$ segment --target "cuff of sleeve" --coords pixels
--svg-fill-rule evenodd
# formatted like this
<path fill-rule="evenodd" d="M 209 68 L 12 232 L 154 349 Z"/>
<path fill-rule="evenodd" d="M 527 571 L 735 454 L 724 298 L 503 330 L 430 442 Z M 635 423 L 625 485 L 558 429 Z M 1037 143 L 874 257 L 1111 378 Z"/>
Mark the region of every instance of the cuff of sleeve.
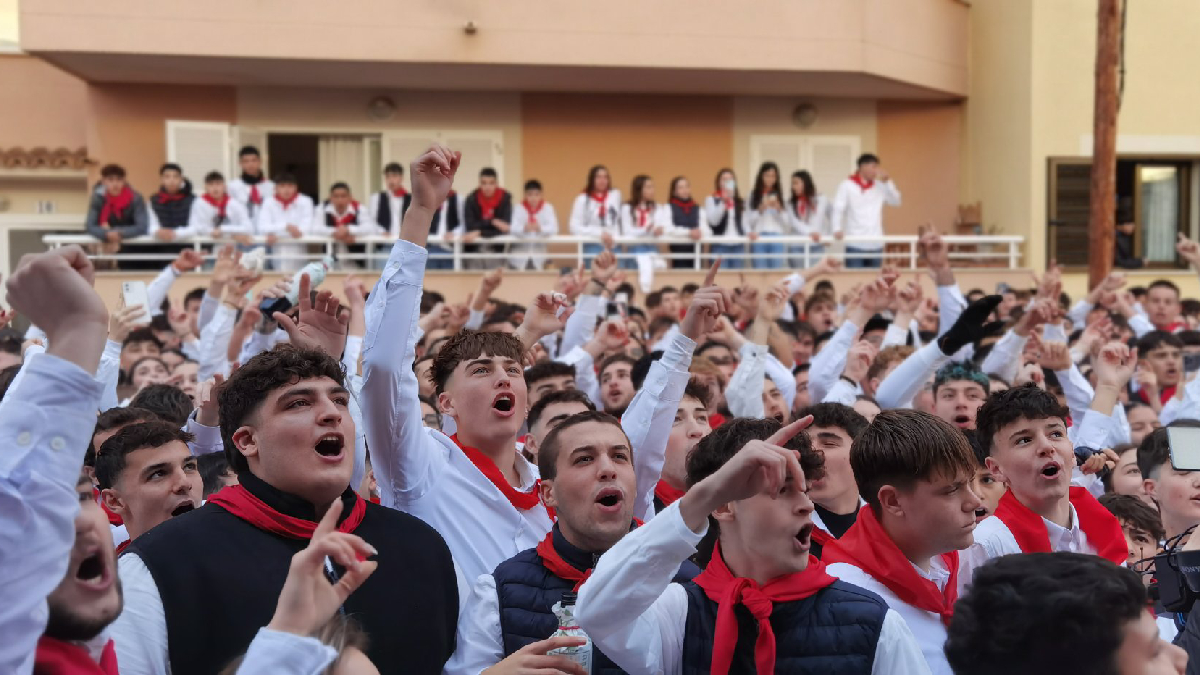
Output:
<path fill-rule="evenodd" d="M 789 295 L 794 295 L 800 292 L 804 288 L 806 281 L 805 277 L 799 273 L 792 273 L 785 281 Z"/>
<path fill-rule="evenodd" d="M 667 522 L 670 528 L 668 541 L 686 544 L 693 552 L 709 529 L 707 519 L 700 532 L 693 532 L 683 520 L 678 500 L 657 515 L 655 519 L 662 518 Z"/>
<path fill-rule="evenodd" d="M 677 333 L 664 351 L 662 361 L 669 369 L 677 371 L 687 371 L 696 346 L 696 342 L 681 333 Z"/>
<path fill-rule="evenodd" d="M 102 358 L 119 359 L 122 348 L 122 344 L 113 340 L 107 339 L 103 353 Z"/>
<path fill-rule="evenodd" d="M 393 283 L 400 283 L 420 286 L 423 279 L 428 253 L 426 249 L 406 240 L 401 239 L 395 242 L 386 264 L 382 278 L 387 280 L 389 285 Z"/>
<path fill-rule="evenodd" d="M 594 315 L 598 315 L 603 310 L 607 304 L 607 300 L 601 295 L 585 295 L 579 297 L 576 309 L 576 313 L 586 313 Z"/>
<path fill-rule="evenodd" d="M 200 448 L 218 448 L 223 449 L 223 442 L 221 436 L 221 431 L 219 427 L 212 427 L 201 424 L 194 417 L 195 413 L 193 413 L 193 417 L 189 417 L 186 427 L 186 431 L 194 436 L 193 445 Z M 192 453 L 195 454 L 208 454 L 206 453 Z"/>
<path fill-rule="evenodd" d="M 338 651 L 314 638 L 296 635 L 261 627 L 249 647 L 242 664 L 262 666 L 262 672 L 311 673 L 321 672 L 337 659 Z M 238 673 L 242 672 L 244 668 L 239 668 Z"/>

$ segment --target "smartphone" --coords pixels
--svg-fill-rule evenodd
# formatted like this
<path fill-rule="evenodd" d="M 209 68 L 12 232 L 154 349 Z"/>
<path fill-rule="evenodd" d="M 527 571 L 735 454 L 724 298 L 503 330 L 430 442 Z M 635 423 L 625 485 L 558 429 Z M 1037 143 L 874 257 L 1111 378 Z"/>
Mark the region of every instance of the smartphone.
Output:
<path fill-rule="evenodd" d="M 151 309 L 149 305 L 146 284 L 142 281 L 127 281 L 122 283 L 122 295 L 124 307 L 131 307 L 137 305 L 143 306 L 143 311 L 139 320 L 139 325 L 146 325 L 150 323 L 150 313 Z"/>
<path fill-rule="evenodd" d="M 1200 428 L 1186 427 L 1168 427 L 1167 431 L 1169 451 L 1172 467 L 1180 471 L 1200 471 Z"/>
<path fill-rule="evenodd" d="M 1200 371 L 1200 353 L 1191 353 L 1189 354 L 1184 354 L 1183 357 L 1185 372 L 1190 373 Z"/>
<path fill-rule="evenodd" d="M 627 315 L 628 297 L 628 293 L 620 292 L 622 293 L 615 293 L 614 300 L 619 309 L 620 312 L 623 317 Z"/>
<path fill-rule="evenodd" d="M 1010 289 L 1009 285 L 1005 282 L 999 282 L 996 287 L 996 294 L 1001 295 L 1008 293 Z"/>

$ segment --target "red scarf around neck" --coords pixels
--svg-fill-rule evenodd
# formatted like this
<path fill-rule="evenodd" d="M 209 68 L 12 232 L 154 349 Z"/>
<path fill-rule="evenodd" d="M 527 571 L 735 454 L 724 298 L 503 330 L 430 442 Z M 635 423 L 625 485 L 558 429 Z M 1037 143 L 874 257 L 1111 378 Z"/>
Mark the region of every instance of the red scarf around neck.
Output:
<path fill-rule="evenodd" d="M 33 673 L 43 675 L 118 675 L 117 660 L 113 641 L 109 640 L 104 647 L 98 664 L 85 648 L 80 645 L 48 637 L 43 635 L 37 643 Z"/>
<path fill-rule="evenodd" d="M 685 215 L 690 215 L 692 209 L 696 207 L 696 202 L 690 199 L 686 201 L 680 200 L 676 198 L 671 198 L 670 203 L 682 209 Z"/>
<path fill-rule="evenodd" d="M 713 197 L 715 201 L 723 203 L 727 210 L 732 210 L 735 205 L 734 198 L 726 198 L 722 192 L 718 191 L 713 194 Z"/>
<path fill-rule="evenodd" d="M 402 199 L 408 195 L 408 192 L 405 188 L 401 187 L 391 191 L 392 195 L 397 198 Z"/>
<path fill-rule="evenodd" d="M 648 228 L 650 216 L 654 205 L 639 205 L 633 208 L 637 219 L 637 228 L 644 230 Z"/>
<path fill-rule="evenodd" d="M 572 591 L 577 591 L 580 587 L 590 576 L 593 570 L 580 571 L 565 561 L 553 546 L 553 531 L 550 531 L 536 548 L 536 552 L 541 559 L 547 570 L 557 577 L 567 581 L 575 581 Z"/>
<path fill-rule="evenodd" d="M 133 197 L 133 192 L 127 184 L 118 195 L 113 195 L 105 190 L 104 196 L 105 200 L 100 213 L 99 222 L 102 227 L 110 227 L 109 220 L 112 218 L 118 218 L 132 205 Z"/>
<path fill-rule="evenodd" d="M 276 510 L 251 493 L 241 485 L 233 485 L 224 488 L 209 497 L 208 503 L 214 503 L 235 516 L 265 531 L 292 539 L 307 540 L 312 538 L 318 523 L 284 514 Z M 349 513 L 336 528 L 339 532 L 352 533 L 362 521 L 366 512 L 366 502 L 356 495 Z"/>
<path fill-rule="evenodd" d="M 589 199 L 594 200 L 598 202 L 598 217 L 602 222 L 604 219 L 606 214 L 607 200 L 609 192 L 610 191 L 606 190 L 603 192 L 596 192 L 588 193 Z"/>
<path fill-rule="evenodd" d="M 864 182 L 858 173 L 850 175 L 850 180 L 857 184 L 861 189 L 864 192 L 872 188 L 874 184 L 874 180 Z"/>
<path fill-rule="evenodd" d="M 228 194 L 225 194 L 219 202 L 212 197 L 208 193 L 204 193 L 203 199 L 218 210 L 218 220 L 224 219 L 226 215 L 226 210 L 229 200 Z"/>
<path fill-rule="evenodd" d="M 97 503 L 105 513 L 108 518 L 110 525 L 119 526 L 123 525 L 123 520 L 120 516 L 113 512 L 105 505 L 100 492 L 97 488 L 93 487 L 93 495 Z"/>
<path fill-rule="evenodd" d="M 179 191 L 172 193 L 164 191 L 160 191 L 157 196 L 159 204 L 166 204 L 183 200 L 186 196 L 185 192 Z"/>
<path fill-rule="evenodd" d="M 1085 487 L 1070 487 L 1069 498 L 1079 522 L 1079 526 L 1098 555 L 1118 564 L 1128 561 L 1128 548 L 1119 522 Z M 998 504 L 995 514 L 1008 528 L 1024 553 L 1052 552 L 1048 534 L 1043 518 L 1021 503 L 1010 490 L 1005 492 Z"/>
<path fill-rule="evenodd" d="M 1164 405 L 1174 397 L 1177 391 L 1177 385 L 1170 386 L 1164 387 L 1160 390 L 1159 396 L 1160 398 L 1159 404 Z M 1145 390 L 1141 388 L 1137 393 L 1138 397 L 1145 403 L 1149 405 L 1151 402 Z"/>
<path fill-rule="evenodd" d="M 287 199 L 281 198 L 277 192 L 274 196 L 284 209 L 290 208 L 290 206 L 298 199 L 300 192 L 294 192 L 291 198 Z"/>
<path fill-rule="evenodd" d="M 494 192 L 491 198 L 486 197 L 481 190 L 476 190 L 476 200 L 481 210 L 481 215 L 484 220 L 492 220 L 495 216 L 495 212 L 500 204 L 505 192 L 503 189 L 497 188 Z"/>
<path fill-rule="evenodd" d="M 951 574 L 943 590 L 939 590 L 934 582 L 921 576 L 892 540 L 876 517 L 873 508 L 867 507 L 859 510 L 855 524 L 839 539 L 833 539 L 823 544 L 822 561 L 827 565 L 840 562 L 854 565 L 882 584 L 908 605 L 940 615 L 944 624 L 949 625 L 957 595 L 958 551 L 942 555 L 943 563 Z"/>
<path fill-rule="evenodd" d="M 796 216 L 804 220 L 811 209 L 811 205 L 807 196 L 805 195 L 800 195 L 796 200 L 795 205 Z"/>
<path fill-rule="evenodd" d="M 351 225 L 357 221 L 358 207 L 358 202 L 351 202 L 345 214 L 339 215 L 334 210 L 329 213 L 334 217 L 335 227 L 342 227 Z"/>
<path fill-rule="evenodd" d="M 495 463 L 481 451 L 475 448 L 463 445 L 456 434 L 450 438 L 460 448 L 464 454 L 487 479 L 495 485 L 514 507 L 520 511 L 526 511 L 532 509 L 540 503 L 539 480 L 530 492 L 520 492 L 510 484 Z M 553 520 L 553 511 L 546 507 Z"/>
<path fill-rule="evenodd" d="M 262 200 L 261 196 L 258 190 L 257 184 L 255 184 L 250 186 L 249 201 L 252 204 L 261 204 Z"/>
<path fill-rule="evenodd" d="M 527 211 L 529 220 L 532 221 L 536 220 L 537 215 L 545 205 L 545 200 L 541 201 L 536 208 L 531 206 L 529 202 L 526 200 L 522 202 L 523 208 Z"/>
<path fill-rule="evenodd" d="M 718 604 L 711 672 L 716 675 L 728 675 L 738 640 L 738 624 L 734 607 L 740 603 L 748 608 L 758 623 L 758 634 L 755 644 L 755 662 L 758 675 L 769 675 L 775 672 L 776 645 L 775 638 L 769 619 L 775 603 L 801 600 L 809 597 L 835 582 L 835 578 L 827 574 L 821 561 L 811 555 L 805 570 L 773 580 L 761 587 L 751 579 L 734 576 L 724 562 L 718 541 L 708 566 L 693 580 L 710 599 Z"/>
<path fill-rule="evenodd" d="M 655 487 L 654 494 L 663 504 L 664 507 L 668 506 L 682 497 L 686 492 L 686 490 L 680 490 L 673 487 L 664 480 L 659 480 Z"/>

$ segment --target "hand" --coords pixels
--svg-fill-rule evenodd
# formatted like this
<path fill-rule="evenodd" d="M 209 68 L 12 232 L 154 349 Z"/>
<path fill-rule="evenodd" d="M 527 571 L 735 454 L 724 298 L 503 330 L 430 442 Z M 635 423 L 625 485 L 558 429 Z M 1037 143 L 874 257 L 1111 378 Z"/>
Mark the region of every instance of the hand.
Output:
<path fill-rule="evenodd" d="M 105 236 L 107 243 L 119 243 L 122 238 L 119 232 L 113 230 L 109 230 Z"/>
<path fill-rule="evenodd" d="M 751 232 L 747 234 L 749 241 L 753 242 L 758 240 L 759 236 L 756 232 Z"/>
<path fill-rule="evenodd" d="M 225 245 L 219 249 L 212 273 L 211 280 L 213 287 L 220 289 L 231 280 L 240 266 L 241 252 L 236 250 L 232 245 Z"/>
<path fill-rule="evenodd" d="M 106 307 L 93 288 L 95 270 L 83 250 L 77 246 L 67 246 L 36 254 L 28 254 L 22 257 L 16 269 L 6 284 L 8 305 L 46 332 L 50 347 L 48 352 L 76 364 L 88 372 L 95 372 L 103 350 L 109 317 Z"/>
<path fill-rule="evenodd" d="M 186 311 L 169 307 L 165 312 L 170 329 L 181 339 L 190 336 L 192 332 L 190 318 Z"/>
<path fill-rule="evenodd" d="M 510 224 L 502 220 L 498 219 L 494 219 L 490 222 L 494 228 L 505 234 L 509 233 L 511 228 Z"/>
<path fill-rule="evenodd" d="M 426 333 L 446 327 L 452 316 L 451 310 L 444 303 L 440 302 L 435 304 L 428 313 L 419 319 L 418 323 L 421 329 Z"/>
<path fill-rule="evenodd" d="M 717 320 L 725 313 L 730 301 L 728 292 L 715 284 L 715 277 L 720 267 L 721 262 L 719 257 L 709 268 L 701 288 L 696 291 L 680 325 L 681 334 L 699 343 L 701 338 L 714 330 Z"/>
<path fill-rule="evenodd" d="M 556 282 L 555 287 L 555 292 L 561 294 L 569 301 L 574 301 L 583 291 L 586 285 L 584 281 L 584 271 L 583 267 L 578 267 L 572 273 L 561 275 Z"/>
<path fill-rule="evenodd" d="M 623 322 L 616 320 L 606 320 L 596 332 L 594 338 L 600 348 L 600 353 L 612 353 L 625 347 L 631 338 L 628 328 Z"/>
<path fill-rule="evenodd" d="M 1113 449 L 1105 448 L 1089 457 L 1084 464 L 1080 465 L 1081 472 L 1085 475 L 1094 474 L 1106 468 L 1110 471 L 1115 468 L 1119 460 L 1119 456 Z"/>
<path fill-rule="evenodd" d="M 924 230 L 919 239 L 918 250 L 931 270 L 937 270 L 946 269 L 950 267 L 948 246 L 936 228 L 930 223 Z"/>
<path fill-rule="evenodd" d="M 1046 271 L 1045 275 L 1040 278 L 1035 274 L 1032 275 L 1037 288 L 1036 297 L 1039 299 L 1047 299 L 1052 300 L 1056 303 L 1058 302 L 1061 292 L 1062 267 L 1058 265 L 1055 259 L 1051 259 Z"/>
<path fill-rule="evenodd" d="M 591 272 L 594 279 L 602 284 L 606 284 L 616 274 L 618 267 L 617 261 L 615 255 L 609 250 L 605 249 L 593 259 L 591 266 Z"/>
<path fill-rule="evenodd" d="M 903 287 L 896 289 L 896 309 L 897 316 L 904 315 L 912 317 L 916 314 L 922 303 L 923 297 L 923 289 L 919 282 L 914 280 L 909 282 Z"/>
<path fill-rule="evenodd" d="M 1148 367 L 1138 366 L 1135 372 L 1135 379 L 1138 384 L 1138 390 L 1145 392 L 1152 404 L 1158 401 L 1159 385 L 1155 374 L 1152 369 Z"/>
<path fill-rule="evenodd" d="M 1069 347 L 1065 342 L 1049 341 L 1042 344 L 1041 356 L 1039 363 L 1044 370 L 1057 371 L 1062 371 L 1069 370 L 1072 364 Z"/>
<path fill-rule="evenodd" d="M 467 232 L 461 236 L 461 241 L 464 243 L 472 243 L 478 240 L 481 235 L 481 231 L 471 231 Z"/>
<path fill-rule="evenodd" d="M 266 236 L 266 243 L 268 246 L 272 246 L 276 244 L 279 239 L 277 235 L 273 233 L 268 233 Z"/>
<path fill-rule="evenodd" d="M 1013 387 L 1019 387 L 1031 382 L 1041 389 L 1045 390 L 1045 380 L 1044 373 L 1039 365 L 1031 362 L 1027 362 L 1020 367 L 1016 376 L 1013 381 Z"/>
<path fill-rule="evenodd" d="M 605 287 L 610 293 L 615 295 L 618 291 L 619 287 L 625 282 L 626 276 L 624 272 L 618 271 L 606 282 Z"/>
<path fill-rule="evenodd" d="M 877 170 L 877 179 L 881 182 L 886 182 L 890 180 L 890 177 L 887 171 L 881 167 Z"/>
<path fill-rule="evenodd" d="M 36 345 L 40 346 L 44 349 L 45 345 L 45 341 L 40 338 L 33 338 L 24 341 L 21 346 L 21 353 L 23 358 L 28 358 L 27 352 L 30 347 Z"/>
<path fill-rule="evenodd" d="M 758 315 L 760 301 L 758 288 L 748 285 L 743 285 L 734 290 L 732 297 L 737 307 L 741 309 L 742 317 L 746 319 L 750 319 Z"/>
<path fill-rule="evenodd" d="M 759 305 L 757 317 L 769 323 L 773 323 L 781 317 L 787 304 L 788 296 L 787 288 L 777 285 L 767 291 Z"/>
<path fill-rule="evenodd" d="M 333 239 L 346 244 L 353 244 L 355 241 L 355 237 L 346 226 L 337 226 L 331 236 Z"/>
<path fill-rule="evenodd" d="M 833 233 L 833 238 L 837 241 L 842 241 L 844 238 L 844 232 L 839 230 Z"/>
<path fill-rule="evenodd" d="M 446 321 L 446 329 L 451 333 L 456 333 L 461 331 L 469 320 L 470 316 L 470 308 L 465 304 L 460 304 L 449 306 L 449 315 Z"/>
<path fill-rule="evenodd" d="M 600 238 L 603 248 L 610 251 L 614 248 L 615 241 L 611 233 L 605 231 L 601 233 Z"/>
<path fill-rule="evenodd" d="M 524 357 L 524 367 L 529 368 L 547 358 L 548 355 L 546 350 L 540 342 L 537 342 L 527 351 Z"/>
<path fill-rule="evenodd" d="M 363 281 L 357 275 L 351 274 L 344 279 L 343 284 L 343 291 L 346 298 L 347 305 L 354 311 L 360 311 L 365 307 L 366 297 L 367 293 Z"/>
<path fill-rule="evenodd" d="M 690 229 L 688 232 L 688 237 L 693 241 L 699 241 L 702 237 L 702 232 L 698 229 Z"/>
<path fill-rule="evenodd" d="M 536 219 L 531 219 L 527 221 L 524 229 L 526 233 L 540 233 L 541 229 Z"/>
<path fill-rule="evenodd" d="M 481 671 L 481 675 L 532 675 L 537 674 L 586 675 L 586 671 L 581 665 L 562 655 L 549 655 L 548 652 L 565 647 L 583 646 L 587 640 L 581 637 L 558 636 L 530 644 L 516 651 L 495 665 Z"/>
<path fill-rule="evenodd" d="M 440 208 L 448 196 L 461 160 L 461 152 L 452 151 L 444 146 L 435 144 L 411 164 L 409 174 L 411 182 L 413 200 L 412 204 L 431 213 Z"/>
<path fill-rule="evenodd" d="M 949 356 L 955 354 L 965 345 L 971 344 L 988 335 L 998 330 L 1003 326 L 1003 322 L 986 323 L 988 319 L 1002 300 L 1002 295 L 991 295 L 980 299 L 968 306 L 946 333 L 939 338 L 939 347 L 943 354 Z"/>
<path fill-rule="evenodd" d="M 813 232 L 810 234 L 810 238 L 813 243 L 820 243 L 821 239 L 821 234 L 817 232 Z"/>
<path fill-rule="evenodd" d="M 1057 301 L 1042 298 L 1034 301 L 1032 305 L 1021 317 L 1013 327 L 1013 332 L 1022 337 L 1029 337 L 1032 332 L 1052 319 L 1056 313 Z"/>
<path fill-rule="evenodd" d="M 566 321 L 574 310 L 566 296 L 560 293 L 543 292 L 538 294 L 530 305 L 524 320 L 517 331 L 517 335 L 527 349 L 543 337 L 562 329 Z"/>
<path fill-rule="evenodd" d="M 1106 296 L 1114 294 L 1124 286 L 1126 282 L 1125 274 L 1121 272 L 1114 271 L 1109 273 L 1103 281 L 1090 291 L 1087 297 L 1087 302 L 1093 305 L 1102 304 L 1102 299 Z"/>
<path fill-rule="evenodd" d="M 893 278 L 881 276 L 872 282 L 864 284 L 860 290 L 858 296 L 859 306 L 869 314 L 868 318 L 887 309 L 891 303 Z"/>
<path fill-rule="evenodd" d="M 661 236 L 663 233 L 664 229 L 660 226 L 661 227 L 656 227 L 652 230 L 652 234 L 657 237 L 657 236 Z"/>
<path fill-rule="evenodd" d="M 313 634 L 333 616 L 349 597 L 375 570 L 378 563 L 364 558 L 378 554 L 375 548 L 356 535 L 335 531 L 343 506 L 339 497 L 334 500 L 318 525 L 308 546 L 293 556 L 285 582 L 281 591 L 275 614 L 267 626 L 274 630 L 305 636 Z M 346 570 L 337 583 L 331 583 L 325 575 L 325 560 L 326 556 Z"/>
<path fill-rule="evenodd" d="M 281 312 L 277 312 L 272 316 L 287 333 L 292 343 L 298 346 L 319 349 L 336 358 L 340 358 L 344 349 L 348 331 L 348 316 L 338 313 L 338 303 L 329 290 L 323 290 L 318 293 L 314 302 L 311 295 L 311 283 L 307 274 L 303 274 L 300 279 L 298 320 L 294 321 Z"/>
<path fill-rule="evenodd" d="M 826 256 L 817 263 L 803 272 L 807 282 L 818 277 L 835 273 L 842 268 L 842 261 L 836 258 Z"/>
<path fill-rule="evenodd" d="M 1107 387 L 1119 391 L 1125 387 L 1134 375 L 1138 365 L 1136 348 L 1131 350 L 1127 345 L 1119 342 L 1112 342 L 1103 346 L 1093 360 L 1093 372 L 1096 378 L 1096 387 Z M 1139 382 L 1143 389 L 1152 388 L 1156 393 L 1158 388 L 1153 371 L 1147 368 L 1143 370 L 1138 374 L 1146 374 L 1144 378 L 1140 377 Z"/>
<path fill-rule="evenodd" d="M 109 321 L 108 339 L 121 344 L 135 328 L 146 325 L 147 321 L 142 318 L 146 316 L 146 309 L 141 305 L 132 305 L 134 306 L 120 308 L 112 312 Z"/>
<path fill-rule="evenodd" d="M 304 234 L 300 227 L 289 223 L 286 227 L 287 232 L 294 238 L 302 238 Z"/>
<path fill-rule="evenodd" d="M 232 237 L 234 241 L 245 246 L 250 246 L 253 242 L 253 237 L 247 234 L 234 234 Z"/>
<path fill-rule="evenodd" d="M 503 266 L 483 275 L 480 282 L 480 290 L 489 297 L 500 287 L 503 281 Z"/>
<path fill-rule="evenodd" d="M 159 228 L 155 234 L 155 238 L 161 241 L 174 241 L 176 238 L 176 233 L 173 229 L 167 228 Z"/>
<path fill-rule="evenodd" d="M 193 271 L 201 266 L 204 261 L 203 255 L 199 251 L 192 249 L 185 249 L 179 252 L 179 253 L 171 264 L 176 271 L 181 274 Z"/>
<path fill-rule="evenodd" d="M 865 380 L 867 372 L 878 353 L 878 349 L 872 344 L 865 340 L 860 340 L 850 348 L 842 375 L 847 378 L 860 383 Z"/>
<path fill-rule="evenodd" d="M 225 288 L 222 302 L 236 306 L 239 310 L 246 304 L 246 296 L 250 289 L 260 281 L 262 277 L 261 272 L 251 272 L 241 269 L 236 272 L 231 281 Z"/>
<path fill-rule="evenodd" d="M 210 427 L 220 427 L 218 399 L 218 392 L 224 381 L 224 376 L 217 372 L 213 377 L 199 384 L 197 389 L 194 403 L 196 407 L 196 422 L 202 425 Z"/>
<path fill-rule="evenodd" d="M 1176 251 L 1194 267 L 1200 269 L 1200 244 L 1190 239 L 1182 232 L 1178 234 L 1178 241 L 1176 245 Z"/>

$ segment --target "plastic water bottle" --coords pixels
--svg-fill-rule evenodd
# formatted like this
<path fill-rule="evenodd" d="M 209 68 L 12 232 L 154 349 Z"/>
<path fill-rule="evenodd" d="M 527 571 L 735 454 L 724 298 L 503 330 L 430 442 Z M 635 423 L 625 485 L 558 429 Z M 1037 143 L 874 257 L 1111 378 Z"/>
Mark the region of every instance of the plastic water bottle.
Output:
<path fill-rule="evenodd" d="M 553 605 L 552 610 L 559 622 L 558 628 L 550 637 L 566 636 L 586 639 L 586 644 L 579 646 L 565 647 L 549 651 L 549 655 L 563 656 L 580 665 L 588 675 L 592 672 L 592 641 L 578 625 L 574 617 L 574 613 L 577 594 L 573 592 L 566 592 L 559 603 Z"/>
<path fill-rule="evenodd" d="M 334 261 L 332 257 L 326 257 L 321 260 L 312 262 L 296 272 L 291 281 L 291 285 L 287 294 L 281 298 L 271 298 L 265 299 L 260 307 L 264 318 L 271 317 L 276 312 L 286 312 L 298 303 L 300 291 L 301 276 L 308 275 L 311 289 L 317 288 L 324 280 L 328 272 L 333 267 Z"/>

